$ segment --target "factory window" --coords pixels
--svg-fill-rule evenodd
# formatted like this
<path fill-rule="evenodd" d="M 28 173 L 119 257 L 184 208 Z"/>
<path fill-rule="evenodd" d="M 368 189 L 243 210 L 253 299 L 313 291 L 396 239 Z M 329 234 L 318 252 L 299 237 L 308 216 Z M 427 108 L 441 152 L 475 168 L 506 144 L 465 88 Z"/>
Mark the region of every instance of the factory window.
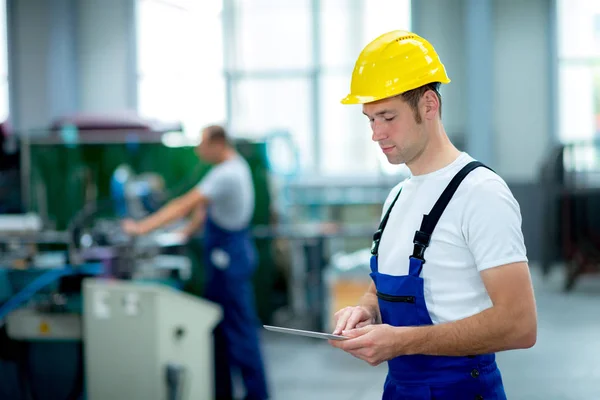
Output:
<path fill-rule="evenodd" d="M 233 133 L 259 140 L 275 132 L 287 132 L 293 137 L 299 156 L 302 172 L 329 174 L 373 174 L 382 170 L 394 172 L 372 140 L 368 122 L 361 112 L 360 106 L 344 106 L 339 102 L 348 92 L 354 63 L 360 51 L 368 42 L 386 31 L 396 29 L 410 29 L 410 0 L 260 0 L 225 0 L 223 19 L 225 35 L 225 74 L 229 89 L 229 123 Z"/>
<path fill-rule="evenodd" d="M 221 14 L 223 5 L 221 0 L 137 0 L 138 58 L 138 111 L 142 116 L 163 121 L 179 121 L 183 123 L 187 135 L 192 138 L 197 138 L 201 127 L 208 124 L 225 122 L 225 84 L 223 76 L 223 51 Z"/>
<path fill-rule="evenodd" d="M 588 0 L 557 0 L 558 56 L 559 60 L 558 75 L 559 80 L 558 93 L 559 138 L 563 142 L 570 142 L 589 139 L 600 135 L 600 2 Z"/>
<path fill-rule="evenodd" d="M 7 119 L 9 112 L 9 97 L 8 74 L 8 59 L 7 46 L 8 42 L 7 37 L 7 24 L 6 5 L 6 1 L 0 0 L 0 123 L 3 122 Z"/>

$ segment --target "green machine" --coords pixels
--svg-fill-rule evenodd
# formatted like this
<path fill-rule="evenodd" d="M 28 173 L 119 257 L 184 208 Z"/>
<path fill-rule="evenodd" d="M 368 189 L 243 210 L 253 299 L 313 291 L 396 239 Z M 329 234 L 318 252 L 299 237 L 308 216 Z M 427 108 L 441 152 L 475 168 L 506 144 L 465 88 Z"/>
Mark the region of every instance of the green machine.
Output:
<path fill-rule="evenodd" d="M 165 201 L 182 194 L 198 183 L 211 167 L 196 158 L 193 145 L 166 146 L 162 141 L 162 133 L 144 132 L 133 132 L 119 133 L 113 132 L 80 133 L 74 141 L 54 133 L 27 140 L 24 147 L 23 181 L 29 184 L 25 185 L 23 197 L 30 211 L 38 213 L 50 229 L 61 231 L 67 229 L 69 222 L 85 205 L 97 203 L 100 216 L 110 218 L 116 216 L 111 205 L 110 183 L 115 170 L 121 165 L 126 164 L 137 174 L 153 174 L 161 177 L 166 190 Z M 254 227 L 269 225 L 271 218 L 271 195 L 268 182 L 268 165 L 265 155 L 265 143 L 238 140 L 235 145 L 241 155 L 246 158 L 251 168 L 256 192 L 256 206 L 253 222 Z M 268 322 L 277 306 L 272 299 L 276 298 L 273 293 L 276 273 L 272 252 L 272 238 L 261 238 L 256 241 L 259 252 L 260 262 L 254 278 L 257 307 L 262 322 Z M 193 265 L 193 273 L 185 288 L 187 292 L 201 296 L 203 284 L 202 247 L 191 242 L 187 250 Z"/>

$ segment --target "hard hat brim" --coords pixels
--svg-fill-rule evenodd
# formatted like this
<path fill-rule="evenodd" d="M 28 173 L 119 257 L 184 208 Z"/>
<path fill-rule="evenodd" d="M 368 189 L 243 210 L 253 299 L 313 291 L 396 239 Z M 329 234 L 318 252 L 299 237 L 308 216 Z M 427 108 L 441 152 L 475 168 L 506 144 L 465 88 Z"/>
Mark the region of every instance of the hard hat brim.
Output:
<path fill-rule="evenodd" d="M 384 99 L 385 97 L 380 98 L 375 96 L 359 96 L 350 94 L 341 100 L 341 103 L 345 105 L 362 104 L 371 103 L 380 100 Z"/>
<path fill-rule="evenodd" d="M 381 96 L 363 96 L 359 95 L 349 94 L 341 100 L 341 104 L 347 105 L 360 104 L 365 104 L 374 102 L 385 99 L 394 97 L 415 89 L 429 83 L 435 82 L 439 82 L 445 84 L 452 82 L 447 76 L 445 79 L 434 80 L 415 87 L 414 88 L 410 87 L 409 89 L 398 92 L 389 93 L 385 95 Z"/>

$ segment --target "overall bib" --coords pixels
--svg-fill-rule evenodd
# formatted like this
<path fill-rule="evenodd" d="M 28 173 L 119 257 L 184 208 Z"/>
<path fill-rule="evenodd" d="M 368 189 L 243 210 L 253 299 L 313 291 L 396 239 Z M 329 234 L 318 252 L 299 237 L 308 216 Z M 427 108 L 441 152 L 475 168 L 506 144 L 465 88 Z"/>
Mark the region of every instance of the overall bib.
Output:
<path fill-rule="evenodd" d="M 248 228 L 235 231 L 223 229 L 212 220 L 209 212 L 206 219 L 203 247 L 204 261 L 207 273 L 205 298 L 222 306 L 224 318 L 214 330 L 216 394 L 216 399 L 232 399 L 231 366 L 240 370 L 247 393 L 246 400 L 262 400 L 268 398 L 267 388 L 262 355 L 260 349 L 258 330 L 259 320 L 255 310 L 252 277 L 257 265 L 257 252 Z"/>
<path fill-rule="evenodd" d="M 416 400 L 435 399 L 462 400 L 489 399 L 502 400 L 506 399 L 500 372 L 497 367 L 494 354 L 479 355 L 462 357 L 419 355 L 400 356 L 388 361 L 389 368 L 384 387 L 383 400 L 397 399 Z M 456 174 L 437 201 L 430 213 L 424 216 L 419 231 L 415 233 L 413 254 L 409 258 L 409 274 L 405 276 L 392 276 L 378 272 L 378 250 L 380 241 L 391 211 L 400 194 L 401 190 L 391 204 L 374 235 L 371 253 L 371 275 L 376 287 L 382 323 L 394 326 L 421 326 L 433 324 L 427 308 L 424 296 L 424 282 L 420 275 L 425 262 L 425 250 L 429 245 L 432 234 L 438 221 L 462 180 L 476 167 L 486 167 L 479 162 L 473 161 Z"/>

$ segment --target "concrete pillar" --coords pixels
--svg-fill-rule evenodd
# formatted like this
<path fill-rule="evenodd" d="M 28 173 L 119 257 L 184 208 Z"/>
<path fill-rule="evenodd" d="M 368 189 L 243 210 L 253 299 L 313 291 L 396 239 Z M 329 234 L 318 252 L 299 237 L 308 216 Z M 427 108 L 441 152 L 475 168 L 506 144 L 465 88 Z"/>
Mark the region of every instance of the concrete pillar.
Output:
<path fill-rule="evenodd" d="M 465 80 L 466 94 L 466 149 L 473 157 L 493 167 L 495 162 L 494 142 L 493 105 L 494 96 L 493 89 L 494 66 L 493 59 L 494 49 L 493 44 L 493 0 L 465 0 L 464 7 L 464 19 L 465 25 L 464 38 L 465 42 L 466 72 Z"/>
<path fill-rule="evenodd" d="M 79 63 L 79 82 L 80 108 L 81 112 L 120 112 L 126 110 L 136 111 L 137 107 L 137 70 L 135 4 L 136 0 L 78 0 L 78 30 L 77 51 Z"/>
<path fill-rule="evenodd" d="M 466 126 L 466 104 L 465 91 L 468 78 L 465 72 L 465 56 L 463 0 L 427 0 L 427 1 L 412 1 L 412 21 L 413 31 L 428 40 L 435 48 L 445 66 L 451 80 L 449 84 L 441 86 L 440 91 L 442 98 L 442 121 L 447 133 L 451 139 L 460 149 L 464 151 L 464 146 Z"/>
<path fill-rule="evenodd" d="M 75 111 L 77 107 L 76 77 L 77 73 L 74 46 L 74 0 L 8 0 L 7 4 L 9 73 L 11 122 L 17 131 L 24 130 L 41 129 L 47 127 L 50 121 L 59 115 Z"/>

